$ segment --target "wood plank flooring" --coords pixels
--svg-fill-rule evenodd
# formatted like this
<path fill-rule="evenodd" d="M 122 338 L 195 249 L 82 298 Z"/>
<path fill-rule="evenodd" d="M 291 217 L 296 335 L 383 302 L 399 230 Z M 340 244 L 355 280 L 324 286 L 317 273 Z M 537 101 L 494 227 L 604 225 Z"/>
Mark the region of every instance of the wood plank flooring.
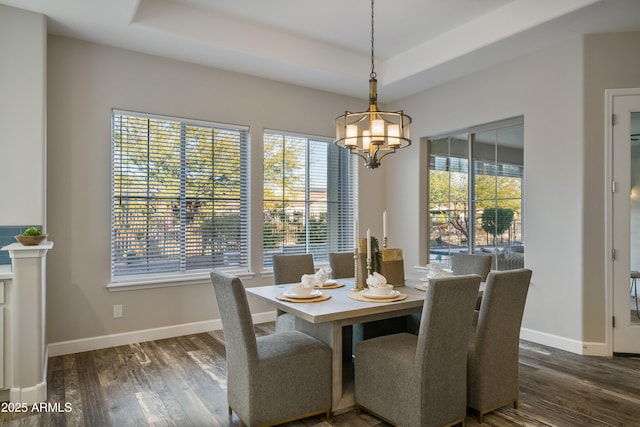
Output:
<path fill-rule="evenodd" d="M 36 412 L 30 408 L 25 412 L 10 411 L 6 403 L 0 415 L 0 425 L 7 426 L 244 426 L 235 414 L 230 418 L 227 412 L 224 337 L 222 331 L 218 331 L 49 358 L 48 374 L 49 407 Z M 640 426 L 640 359 L 629 357 L 602 358 L 581 356 L 522 341 L 520 363 L 520 409 L 508 407 L 487 415 L 483 426 Z M 387 426 L 369 414 L 350 411 L 327 420 L 320 416 L 285 425 L 289 426 Z M 273 323 L 255 325 L 258 335 L 273 333 Z M 466 426 L 480 426 L 474 417 L 467 415 Z"/>

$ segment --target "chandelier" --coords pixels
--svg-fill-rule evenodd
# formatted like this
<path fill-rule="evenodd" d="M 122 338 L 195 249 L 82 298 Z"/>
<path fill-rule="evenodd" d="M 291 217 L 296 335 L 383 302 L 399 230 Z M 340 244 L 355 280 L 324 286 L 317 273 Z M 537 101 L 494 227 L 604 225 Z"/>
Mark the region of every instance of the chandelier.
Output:
<path fill-rule="evenodd" d="M 390 112 L 378 110 L 377 103 L 377 83 L 374 60 L 374 0 L 371 0 L 371 70 L 369 82 L 369 110 L 362 112 L 347 112 L 335 119 L 336 131 L 336 138 L 333 142 L 343 148 L 348 148 L 352 154 L 358 155 L 365 160 L 365 166 L 370 169 L 374 169 L 380 166 L 381 159 L 387 155 L 393 153 L 398 149 L 408 147 L 411 143 L 409 130 L 412 119 L 402 111 Z"/>

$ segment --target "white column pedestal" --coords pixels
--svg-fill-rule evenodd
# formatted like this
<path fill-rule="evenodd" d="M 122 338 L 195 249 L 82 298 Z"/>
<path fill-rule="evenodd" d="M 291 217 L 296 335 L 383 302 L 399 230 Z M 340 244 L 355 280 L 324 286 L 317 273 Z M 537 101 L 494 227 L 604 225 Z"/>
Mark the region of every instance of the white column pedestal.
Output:
<path fill-rule="evenodd" d="M 13 380 L 10 386 L 10 398 L 11 402 L 32 404 L 46 401 L 47 397 L 46 374 L 46 330 L 45 326 L 46 316 L 46 277 L 45 260 L 47 251 L 53 247 L 53 242 L 46 241 L 34 246 L 24 246 L 18 242 L 1 248 L 9 251 L 12 262 L 12 270 L 13 274 L 10 307 L 12 351 L 12 362 Z"/>

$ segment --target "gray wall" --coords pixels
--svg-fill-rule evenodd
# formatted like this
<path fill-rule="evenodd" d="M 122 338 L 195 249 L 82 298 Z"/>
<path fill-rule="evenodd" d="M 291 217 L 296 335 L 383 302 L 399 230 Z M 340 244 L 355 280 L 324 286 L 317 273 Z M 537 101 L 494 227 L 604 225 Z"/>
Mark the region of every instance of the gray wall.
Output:
<path fill-rule="evenodd" d="M 45 208 L 45 162 L 46 144 L 45 139 L 46 107 L 46 43 L 47 33 L 46 18 L 42 15 L 6 6 L 0 4 L 0 55 L 1 59 L 0 76 L 0 158 L 2 162 L 0 169 L 0 226 L 43 225 L 46 219 Z"/>
<path fill-rule="evenodd" d="M 469 76 L 397 102 L 392 108 L 402 108 L 415 118 L 414 135 L 425 136 L 524 114 L 525 144 L 525 215 L 526 266 L 534 271 L 523 324 L 525 337 L 577 351 L 602 353 L 606 337 L 605 300 L 605 215 L 604 196 L 609 187 L 605 182 L 604 109 L 604 89 L 640 87 L 640 33 L 592 35 L 543 50 Z M 413 237 L 416 231 L 426 237 L 426 144 L 415 144 L 387 164 L 387 208 L 392 216 L 403 215 L 404 223 L 393 222 L 390 234 L 398 236 L 398 246 L 413 249 L 404 251 L 414 257 L 409 264 L 426 262 L 425 237 L 418 243 Z M 404 192 L 393 192 L 392 188 L 404 188 Z"/>
<path fill-rule="evenodd" d="M 48 132 L 49 146 L 48 165 L 48 220 L 55 247 L 48 255 L 48 339 L 50 343 L 205 321 L 218 318 L 214 295 L 208 279 L 193 285 L 117 292 L 110 292 L 106 287 L 110 279 L 110 115 L 113 108 L 250 126 L 252 159 L 251 170 L 251 214 L 254 219 L 251 230 L 251 268 L 254 275 L 245 279 L 246 286 L 273 283 L 270 274 L 262 272 L 261 252 L 262 226 L 262 133 L 264 128 L 332 137 L 334 133 L 333 119 L 347 108 L 365 108 L 367 102 L 350 98 L 205 67 L 66 38 L 50 37 L 48 48 Z M 381 222 L 384 195 L 361 190 L 361 226 L 362 230 Z M 365 184 L 382 188 L 383 173 L 372 173 Z M 112 319 L 113 304 L 123 304 L 124 318 Z M 266 311 L 272 308 L 256 306 L 254 311 Z"/>
<path fill-rule="evenodd" d="M 416 119 L 413 134 L 421 136 L 435 135 L 462 128 L 516 116 L 524 115 L 525 204 L 524 209 L 526 253 L 525 264 L 534 271 L 523 326 L 533 333 L 526 337 L 543 340 L 548 335 L 564 340 L 583 341 L 583 315 L 582 298 L 584 278 L 583 211 L 584 198 L 583 163 L 584 148 L 583 127 L 583 41 L 576 39 L 465 77 L 400 101 L 393 108 L 403 108 Z M 400 239 L 399 244 L 413 257 L 408 264 L 426 263 L 426 249 L 415 240 L 415 234 L 428 235 L 425 227 L 426 193 L 426 143 L 417 143 L 387 164 L 387 207 L 393 217 L 404 215 L 404 223 L 394 223 L 392 233 Z M 389 191 L 401 185 L 405 192 Z M 603 340 L 602 336 L 592 338 Z"/>

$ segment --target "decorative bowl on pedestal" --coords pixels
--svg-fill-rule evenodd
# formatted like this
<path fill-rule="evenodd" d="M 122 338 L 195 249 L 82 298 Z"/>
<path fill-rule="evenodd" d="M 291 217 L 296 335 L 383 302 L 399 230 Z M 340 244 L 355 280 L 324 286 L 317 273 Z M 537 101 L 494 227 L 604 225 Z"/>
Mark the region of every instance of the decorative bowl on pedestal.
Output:
<path fill-rule="evenodd" d="M 19 235 L 15 236 L 15 239 L 23 245 L 28 246 L 38 245 L 40 243 L 48 237 L 45 233 L 44 235 L 32 236 Z"/>

